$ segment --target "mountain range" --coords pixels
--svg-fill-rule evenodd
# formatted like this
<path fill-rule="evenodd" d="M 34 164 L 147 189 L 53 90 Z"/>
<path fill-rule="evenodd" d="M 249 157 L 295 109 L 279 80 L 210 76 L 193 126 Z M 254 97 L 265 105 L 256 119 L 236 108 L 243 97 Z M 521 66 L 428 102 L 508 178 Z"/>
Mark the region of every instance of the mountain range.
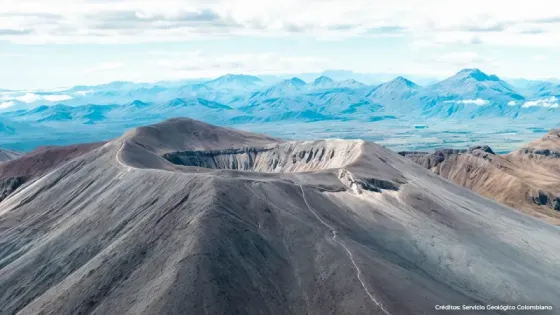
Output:
<path fill-rule="evenodd" d="M 468 311 L 473 314 L 517 314 L 520 310 L 498 308 L 504 305 L 551 306 L 541 314 L 554 314 L 560 306 L 558 264 L 560 257 L 559 228 L 487 199 L 438 176 L 406 158 L 372 142 L 340 139 L 293 141 L 206 124 L 192 119 L 177 118 L 133 129 L 103 143 L 43 148 L 0 165 L 0 182 L 21 176 L 24 181 L 6 193 L 0 204 L 0 312 L 6 314 L 258 314 L 434 314 L 436 305 L 497 306 L 484 311 Z"/>
<path fill-rule="evenodd" d="M 417 123 L 427 119 L 470 121 L 499 118 L 520 121 L 537 121 L 560 116 L 559 101 L 560 87 L 552 82 L 519 83 L 519 88 L 493 75 L 489 75 L 478 69 L 463 69 L 453 76 L 437 83 L 422 86 L 404 77 L 399 77 L 378 85 L 369 85 L 350 79 L 338 81 L 323 74 L 308 82 L 296 77 L 289 78 L 271 83 L 256 76 L 229 74 L 210 81 L 191 81 L 183 85 L 163 82 L 152 84 L 118 82 L 97 86 L 81 86 L 55 92 L 26 93 L 18 96 L 14 90 L 3 95 L 4 103 L 11 102 L 0 115 L 0 134 L 7 137 L 21 136 L 30 130 L 54 130 L 58 135 L 76 131 L 99 134 L 99 140 L 107 139 L 128 128 L 178 116 L 186 116 L 221 125 L 253 124 L 259 123 L 338 121 L 378 122 L 384 120 L 396 120 Z"/>

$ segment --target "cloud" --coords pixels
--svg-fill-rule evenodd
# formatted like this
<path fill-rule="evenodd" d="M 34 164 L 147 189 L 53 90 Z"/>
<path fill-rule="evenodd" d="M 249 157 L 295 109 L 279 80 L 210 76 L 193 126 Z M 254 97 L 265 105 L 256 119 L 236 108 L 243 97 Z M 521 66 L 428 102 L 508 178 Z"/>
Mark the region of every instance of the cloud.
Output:
<path fill-rule="evenodd" d="M 16 97 L 13 99 L 26 103 L 32 103 L 38 101 L 42 99 L 42 96 L 32 93 L 26 93 L 25 95 Z"/>
<path fill-rule="evenodd" d="M 549 24 L 560 23 L 560 16 L 547 16 L 549 17 L 541 18 L 537 19 L 530 22 L 541 24 Z"/>
<path fill-rule="evenodd" d="M 187 6 L 184 1 L 172 0 L 116 1 L 52 0 L 47 7 L 37 0 L 8 0 L 0 24 L 0 37 L 17 42 L 128 42 L 170 40 L 183 40 L 200 36 L 241 35 L 269 35 L 310 34 L 314 35 L 330 33 L 354 35 L 358 34 L 383 35 L 416 31 L 423 34 L 427 29 L 435 32 L 457 30 L 472 32 L 498 32 L 507 29 L 506 22 L 494 19 L 491 12 L 483 12 L 484 16 L 476 16 L 470 7 L 480 0 L 469 1 L 470 6 L 450 5 L 440 0 L 429 0 L 421 5 L 412 0 L 398 0 L 382 3 L 373 3 L 368 0 L 331 0 L 327 1 L 307 0 L 262 1 L 242 0 L 189 1 Z M 435 18 L 433 14 L 436 10 L 441 13 Z M 450 21 L 446 16 L 452 16 L 455 22 Z M 499 6 L 500 11 L 510 6 Z M 484 8 L 489 7 L 488 3 L 484 1 Z M 542 15 L 534 18 L 545 19 Z"/>
<path fill-rule="evenodd" d="M 529 35 L 541 34 L 546 33 L 546 30 L 542 28 L 530 27 L 526 28 L 524 28 L 518 31 L 521 34 L 531 34 Z"/>
<path fill-rule="evenodd" d="M 0 109 L 6 109 L 11 107 L 15 105 L 16 105 L 16 103 L 12 101 L 7 101 L 9 102 L 4 102 L 0 103 Z"/>
<path fill-rule="evenodd" d="M 158 31 L 162 30 L 166 31 L 181 30 L 188 31 L 188 29 L 194 27 L 198 28 L 198 32 L 208 33 L 215 32 L 221 32 L 220 28 L 225 28 L 232 29 L 241 25 L 227 16 L 222 16 L 210 9 L 192 10 L 179 9 L 171 13 L 128 10 L 124 11 L 103 11 L 85 15 L 84 19 L 89 28 L 100 31 L 127 31 L 131 34 L 147 31 Z"/>
<path fill-rule="evenodd" d="M 192 0 L 187 2 L 179 0 L 131 0 L 109 1 L 75 0 L 50 0 L 48 7 L 42 0 L 4 0 L 3 11 L 0 15 L 0 40 L 26 44 L 33 43 L 121 43 L 181 41 L 214 37 L 236 36 L 311 36 L 322 39 L 344 38 L 350 36 L 409 36 L 416 43 L 429 43 L 437 45 L 446 45 L 456 43 L 468 45 L 479 44 L 517 46 L 560 46 L 560 16 L 551 10 L 550 0 L 536 0 L 519 2 L 514 5 L 505 0 L 488 1 L 484 0 L 455 1 L 441 0 L 428 0 L 420 2 L 413 0 L 374 1 L 368 0 L 296 0 L 270 1 L 238 0 Z"/>
<path fill-rule="evenodd" d="M 80 96 L 88 96 L 86 95 L 91 94 L 95 92 L 94 90 L 86 90 L 82 91 L 77 91 L 73 93 Z"/>
<path fill-rule="evenodd" d="M 14 95 L 14 93 L 9 93 L 11 94 L 6 94 L 0 97 L 0 101 L 7 101 L 7 103 L 14 102 L 12 101 L 17 101 L 25 103 L 33 103 L 38 101 L 42 101 L 55 102 L 69 100 L 73 98 L 68 95 L 52 94 L 46 95 L 31 93 L 26 93 L 22 95 Z"/>
<path fill-rule="evenodd" d="M 510 106 L 515 106 L 517 103 L 514 101 L 509 101 L 507 105 Z"/>
<path fill-rule="evenodd" d="M 470 105 L 470 104 L 478 106 L 484 106 L 489 104 L 491 103 L 487 100 L 485 100 L 478 98 L 475 100 L 467 100 L 459 101 L 458 103 L 464 104 L 466 105 Z"/>
<path fill-rule="evenodd" d="M 72 99 L 72 97 L 68 95 L 44 95 L 43 94 L 42 99 L 50 102 L 55 102 L 68 100 Z"/>
<path fill-rule="evenodd" d="M 559 100 L 555 97 L 550 97 L 550 98 L 535 100 L 525 102 L 522 106 L 524 108 L 537 107 L 554 108 L 558 108 L 559 106 Z"/>
<path fill-rule="evenodd" d="M 509 24 L 505 23 L 495 23 L 497 24 L 485 25 L 466 25 L 462 28 L 459 30 L 469 32 L 475 32 L 475 33 L 479 32 L 483 33 L 488 32 L 501 32 L 506 30 Z"/>
<path fill-rule="evenodd" d="M 367 29 L 367 33 L 372 34 L 400 34 L 406 32 L 407 30 L 406 28 L 402 26 L 395 25 L 393 26 L 383 26 L 375 27 Z"/>
<path fill-rule="evenodd" d="M 9 29 L 0 29 L 0 36 L 19 35 L 24 35 L 31 34 L 32 32 L 31 30 L 27 30 Z"/>
<path fill-rule="evenodd" d="M 484 100 L 479 98 L 479 99 L 457 101 L 457 103 L 468 105 L 472 105 L 483 106 L 488 105 L 490 102 L 488 100 Z"/>
<path fill-rule="evenodd" d="M 454 103 L 468 105 L 472 105 L 483 106 L 488 105 L 491 103 L 487 100 L 482 99 L 478 99 L 457 100 L 453 100 L 443 102 L 445 103 Z"/>

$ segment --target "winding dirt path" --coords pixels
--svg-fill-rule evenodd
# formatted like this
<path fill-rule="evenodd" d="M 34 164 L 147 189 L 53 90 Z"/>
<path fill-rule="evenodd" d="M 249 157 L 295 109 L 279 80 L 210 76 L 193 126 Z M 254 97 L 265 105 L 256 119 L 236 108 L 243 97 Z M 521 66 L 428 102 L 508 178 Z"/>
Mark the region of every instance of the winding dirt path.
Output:
<path fill-rule="evenodd" d="M 337 233 L 336 229 L 324 221 L 312 208 L 308 202 L 306 198 L 304 189 L 302 184 L 298 184 L 301 190 L 303 199 L 307 207 L 320 222 L 331 231 L 332 235 L 332 240 L 341 245 L 345 250 L 356 271 L 357 278 L 364 290 L 374 304 L 384 313 L 388 315 L 391 315 L 383 306 L 373 295 L 369 290 L 361 276 L 362 272 L 355 261 L 352 253 L 346 245 L 341 241 L 337 237 Z"/>

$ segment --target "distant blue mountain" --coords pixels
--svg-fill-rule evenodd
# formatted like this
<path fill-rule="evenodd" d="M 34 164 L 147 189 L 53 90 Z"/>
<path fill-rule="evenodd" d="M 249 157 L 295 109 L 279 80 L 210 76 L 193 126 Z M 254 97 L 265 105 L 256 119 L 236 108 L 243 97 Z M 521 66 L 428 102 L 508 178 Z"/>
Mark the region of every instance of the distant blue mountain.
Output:
<path fill-rule="evenodd" d="M 335 85 L 335 81 L 332 79 L 326 76 L 320 76 L 313 81 L 311 85 L 313 89 L 329 89 L 334 87 Z"/>
<path fill-rule="evenodd" d="M 341 118 L 333 116 L 324 115 L 311 110 L 305 110 L 303 111 L 289 111 L 279 114 L 275 114 L 268 116 L 262 117 L 262 122 L 285 121 L 292 121 L 294 120 L 299 121 L 303 121 L 308 122 L 317 121 L 336 120 Z"/>
<path fill-rule="evenodd" d="M 549 82 L 544 82 L 540 84 L 532 87 L 531 91 L 533 97 L 545 97 L 556 96 L 560 96 L 560 84 L 557 84 Z"/>
<path fill-rule="evenodd" d="M 307 86 L 306 82 L 298 78 L 295 77 L 287 80 L 285 80 L 268 88 L 263 91 L 256 92 L 251 95 L 249 99 L 262 99 L 275 98 L 280 97 L 289 96 L 301 93 L 307 90 L 306 88 Z"/>
<path fill-rule="evenodd" d="M 129 106 L 131 107 L 138 108 L 144 108 L 150 106 L 150 103 L 145 102 L 138 100 L 134 100 L 136 101 L 131 102 Z"/>
<path fill-rule="evenodd" d="M 125 81 L 116 81 L 104 84 L 87 86 L 85 85 L 75 86 L 62 92 L 69 93 L 84 91 L 129 91 L 137 89 L 144 88 L 151 86 L 153 84 L 147 83 L 137 83 Z"/>
<path fill-rule="evenodd" d="M 17 127 L 15 124 L 16 123 L 11 122 L 6 119 L 0 119 L 0 135 L 7 136 L 14 135 L 18 132 Z"/>
<path fill-rule="evenodd" d="M 335 81 L 335 83 L 333 85 L 334 88 L 339 88 L 358 89 L 365 88 L 366 86 L 367 85 L 363 83 L 353 79 L 349 79 L 347 80 L 339 81 Z"/>
<path fill-rule="evenodd" d="M 107 119 L 106 114 L 116 107 L 115 105 L 90 105 L 78 106 L 76 107 L 59 104 L 52 106 L 41 106 L 32 110 L 20 112 L 16 115 L 12 115 L 12 119 L 19 121 L 44 123 L 53 122 L 68 122 L 88 124 L 92 124 Z"/>
<path fill-rule="evenodd" d="M 4 117 L 0 117 L 0 135 L 2 139 L 6 140 L 12 137 L 16 137 L 21 138 L 21 136 L 38 137 L 43 136 L 46 134 L 52 133 L 54 131 L 49 128 L 40 124 L 33 124 L 25 122 L 9 119 Z M 9 146 L 12 148 L 19 148 L 16 146 Z"/>
<path fill-rule="evenodd" d="M 217 124 L 244 124 L 288 121 L 301 122 L 344 120 L 374 123 L 386 120 L 398 120 L 414 122 L 432 119 L 477 120 L 499 118 L 522 120 L 560 119 L 560 85 L 546 81 L 518 82 L 515 86 L 494 75 L 489 75 L 478 69 L 464 69 L 452 76 L 434 84 L 422 86 L 402 76 L 374 86 L 365 84 L 352 79 L 338 79 L 352 73 L 332 72 L 310 77 L 308 83 L 298 77 L 276 80 L 271 77 L 265 80 L 255 76 L 231 74 L 211 80 L 147 83 L 114 82 L 97 86 L 80 86 L 61 92 L 38 92 L 39 98 L 52 99 L 51 95 L 69 95 L 73 98 L 58 102 L 50 101 L 40 101 L 0 114 L 0 134 L 7 137 L 30 134 L 44 128 L 58 132 L 104 133 L 107 137 L 122 129 L 149 123 L 176 116 L 186 116 Z M 28 94 L 29 99 L 36 97 Z"/>
<path fill-rule="evenodd" d="M 209 81 L 205 82 L 203 85 L 211 89 L 221 89 L 237 91 L 248 91 L 255 90 L 263 86 L 264 82 L 259 78 L 255 76 L 243 75 L 227 74 L 216 79 Z"/>
<path fill-rule="evenodd" d="M 488 75 L 477 69 L 464 69 L 453 76 L 433 85 L 426 87 L 421 94 L 425 97 L 449 100 L 472 100 L 481 99 L 495 102 L 506 103 L 513 100 L 522 100 L 525 98 L 514 90 L 515 88 L 506 82 L 501 80 L 496 75 Z"/>
<path fill-rule="evenodd" d="M 420 88 L 420 86 L 413 82 L 403 77 L 400 76 L 388 82 L 380 85 L 373 88 L 366 96 L 369 99 L 380 102 L 405 102 L 417 94 Z"/>

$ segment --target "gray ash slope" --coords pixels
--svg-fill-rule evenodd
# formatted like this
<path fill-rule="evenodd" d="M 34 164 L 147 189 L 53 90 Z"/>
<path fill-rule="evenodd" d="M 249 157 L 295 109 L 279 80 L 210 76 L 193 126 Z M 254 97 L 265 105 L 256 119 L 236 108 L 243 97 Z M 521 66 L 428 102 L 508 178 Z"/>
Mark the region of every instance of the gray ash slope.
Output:
<path fill-rule="evenodd" d="M 0 148 L 0 163 L 10 161 L 18 158 L 23 155 L 22 153 L 6 149 L 4 149 Z"/>
<path fill-rule="evenodd" d="M 337 140 L 293 142 L 213 126 L 187 119 L 174 119 L 156 125 L 135 129 L 118 138 L 75 158 L 36 180 L 25 184 L 0 203 L 0 314 L 433 314 L 435 304 L 550 304 L 559 309 L 560 229 L 507 208 L 442 179 L 405 158 L 370 142 Z"/>

